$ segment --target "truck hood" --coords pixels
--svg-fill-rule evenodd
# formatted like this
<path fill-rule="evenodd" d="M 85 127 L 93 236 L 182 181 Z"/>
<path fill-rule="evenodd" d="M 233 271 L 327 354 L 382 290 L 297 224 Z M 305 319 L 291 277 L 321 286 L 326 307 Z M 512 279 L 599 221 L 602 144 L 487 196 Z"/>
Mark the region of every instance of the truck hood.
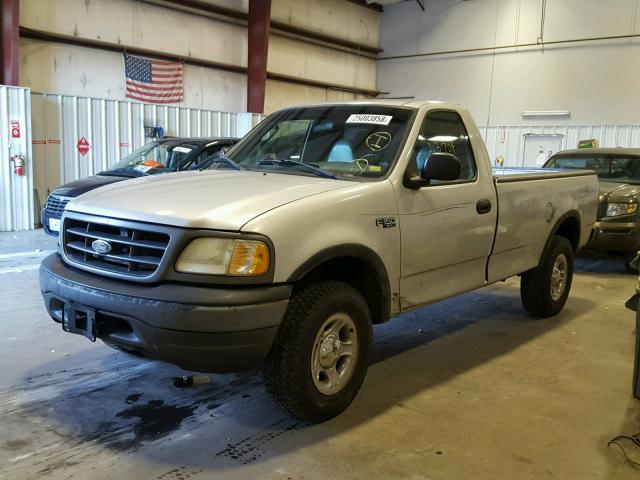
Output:
<path fill-rule="evenodd" d="M 190 228 L 199 228 L 238 231 L 250 220 L 270 210 L 305 197 L 349 186 L 352 182 L 307 176 L 246 171 L 210 170 L 206 171 L 181 172 L 140 178 L 112 184 L 89 192 L 73 200 L 67 206 L 65 210 L 102 216 Z"/>
<path fill-rule="evenodd" d="M 70 197 L 75 197 L 102 186 L 122 181 L 127 179 L 126 177 L 122 177 L 98 175 L 94 175 L 89 177 L 69 182 L 55 189 L 52 194 Z"/>
<path fill-rule="evenodd" d="M 600 186 L 600 201 L 612 201 L 616 200 L 621 201 L 629 201 L 636 200 L 640 194 L 640 185 L 630 184 L 615 182 L 608 182 L 600 181 L 599 188 Z"/>

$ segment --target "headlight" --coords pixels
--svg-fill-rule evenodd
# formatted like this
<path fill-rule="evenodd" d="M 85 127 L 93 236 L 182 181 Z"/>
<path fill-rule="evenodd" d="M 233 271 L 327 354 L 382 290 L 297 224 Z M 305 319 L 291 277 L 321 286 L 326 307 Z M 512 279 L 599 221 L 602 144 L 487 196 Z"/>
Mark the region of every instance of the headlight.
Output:
<path fill-rule="evenodd" d="M 608 203 L 606 216 L 610 217 L 633 214 L 637 211 L 638 205 L 637 203 Z"/>
<path fill-rule="evenodd" d="M 191 241 L 179 256 L 175 266 L 176 270 L 183 273 L 217 275 L 246 276 L 253 276 L 265 274 L 269 269 L 269 248 L 262 242 L 253 240 L 231 239 L 203 237 Z"/>

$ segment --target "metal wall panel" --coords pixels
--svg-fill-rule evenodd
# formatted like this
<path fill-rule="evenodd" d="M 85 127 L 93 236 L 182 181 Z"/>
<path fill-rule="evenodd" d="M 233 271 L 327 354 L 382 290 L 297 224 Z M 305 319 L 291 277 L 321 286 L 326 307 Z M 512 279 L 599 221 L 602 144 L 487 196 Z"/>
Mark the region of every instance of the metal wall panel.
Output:
<path fill-rule="evenodd" d="M 34 159 L 38 166 L 35 178 L 35 186 L 39 205 L 43 205 L 49 192 L 64 183 L 91 175 L 108 168 L 123 157 L 149 141 L 145 136 L 145 126 L 161 126 L 167 136 L 192 136 L 196 137 L 219 136 L 243 136 L 265 116 L 247 113 L 233 113 L 173 106 L 164 106 L 134 102 L 38 93 L 32 93 L 33 117 Z M 83 137 L 89 143 L 89 150 L 83 155 L 78 148 L 78 143 Z"/>
<path fill-rule="evenodd" d="M 30 89 L 0 86 L 0 183 L 1 187 L 0 198 L 0 231 L 16 231 L 32 229 L 34 225 L 34 163 L 32 159 Z M 13 165 L 10 161 L 11 157 L 19 154 L 25 157 L 25 172 L 23 176 L 15 175 Z"/>
<path fill-rule="evenodd" d="M 480 129 L 482 135 L 486 143 L 490 158 L 495 162 L 498 156 L 502 155 L 505 161 L 504 165 L 515 167 L 522 166 L 524 158 L 524 150 L 525 136 L 534 134 L 541 135 L 563 135 L 562 149 L 569 149 L 576 148 L 579 140 L 590 139 L 598 139 L 600 147 L 613 147 L 640 148 L 640 125 L 579 125 L 575 126 L 559 125 L 548 125 L 546 126 L 491 126 Z"/>

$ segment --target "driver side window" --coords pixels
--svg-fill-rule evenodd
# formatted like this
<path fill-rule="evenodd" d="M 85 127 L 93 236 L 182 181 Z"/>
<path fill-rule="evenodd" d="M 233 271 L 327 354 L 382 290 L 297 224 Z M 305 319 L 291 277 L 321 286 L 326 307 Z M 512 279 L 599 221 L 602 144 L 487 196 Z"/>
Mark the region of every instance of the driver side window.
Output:
<path fill-rule="evenodd" d="M 414 164 L 411 168 L 417 168 L 417 173 L 421 171 L 428 158 L 432 153 L 439 152 L 449 153 L 457 156 L 461 164 L 461 173 L 456 182 L 463 181 L 470 181 L 476 178 L 477 170 L 472 148 L 467 132 L 462 119 L 457 112 L 442 110 L 429 113 L 424 121 L 414 147 L 413 158 Z M 448 182 L 433 181 L 433 184 L 448 183 Z"/>

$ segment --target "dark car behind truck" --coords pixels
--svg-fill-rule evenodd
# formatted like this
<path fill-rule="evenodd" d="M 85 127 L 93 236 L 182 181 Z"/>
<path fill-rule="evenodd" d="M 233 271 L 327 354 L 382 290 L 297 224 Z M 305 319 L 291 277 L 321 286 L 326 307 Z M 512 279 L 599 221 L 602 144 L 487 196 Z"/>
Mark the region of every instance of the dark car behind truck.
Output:
<path fill-rule="evenodd" d="M 630 264 L 640 248 L 640 218 L 638 210 L 638 204 L 640 200 L 640 149 L 616 148 L 600 148 L 596 149 L 581 149 L 562 151 L 551 157 L 544 168 L 583 169 L 595 170 L 599 180 L 600 192 L 599 197 L 598 216 L 592 237 L 587 247 L 589 249 L 618 254 L 623 256 L 626 270 L 632 272 L 637 271 Z"/>
<path fill-rule="evenodd" d="M 96 188 L 113 183 L 143 176 L 187 170 L 195 170 L 209 167 L 215 160 L 217 154 L 238 142 L 238 138 L 229 137 L 189 138 L 180 138 L 173 137 L 160 139 L 146 144 L 125 157 L 110 169 L 89 177 L 70 182 L 52 191 L 41 214 L 41 222 L 46 233 L 52 236 L 58 236 L 62 214 L 67 204 L 71 199 Z"/>

